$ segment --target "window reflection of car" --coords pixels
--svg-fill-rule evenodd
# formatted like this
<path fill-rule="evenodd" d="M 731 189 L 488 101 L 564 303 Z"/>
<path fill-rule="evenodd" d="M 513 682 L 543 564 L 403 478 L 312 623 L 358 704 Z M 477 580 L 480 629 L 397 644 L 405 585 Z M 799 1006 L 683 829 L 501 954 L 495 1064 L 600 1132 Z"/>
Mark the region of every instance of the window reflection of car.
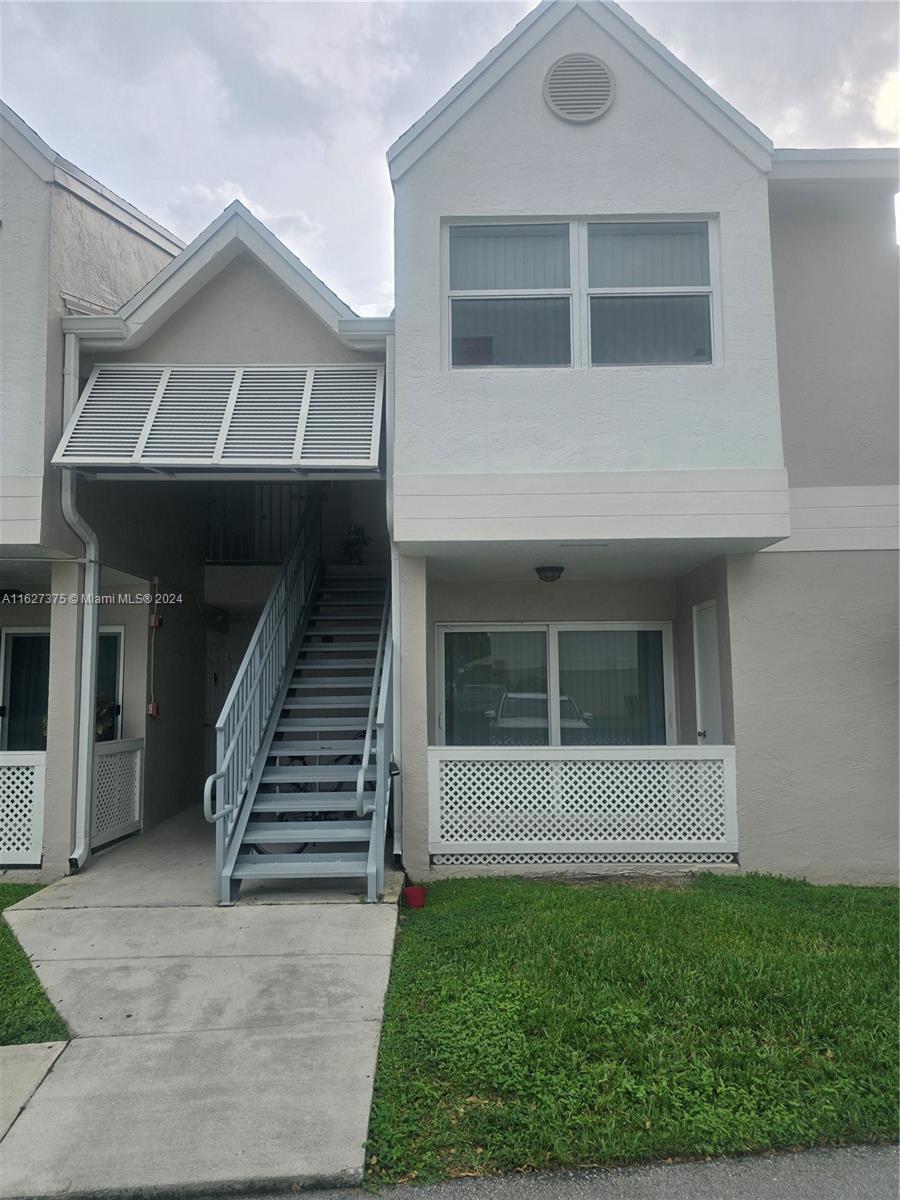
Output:
<path fill-rule="evenodd" d="M 492 740 L 499 742 L 515 735 L 519 736 L 532 732 L 541 731 L 545 742 L 548 725 L 548 705 L 546 693 L 504 693 L 498 708 L 485 710 L 485 717 L 491 725 Z M 587 730 L 593 718 L 593 713 L 580 711 L 575 701 L 567 695 L 561 695 L 560 700 L 560 730 Z"/>
<path fill-rule="evenodd" d="M 483 713 L 486 709 L 495 708 L 502 700 L 504 693 L 502 686 L 486 684 L 455 685 L 454 704 L 458 711 L 467 713 L 474 712 Z"/>

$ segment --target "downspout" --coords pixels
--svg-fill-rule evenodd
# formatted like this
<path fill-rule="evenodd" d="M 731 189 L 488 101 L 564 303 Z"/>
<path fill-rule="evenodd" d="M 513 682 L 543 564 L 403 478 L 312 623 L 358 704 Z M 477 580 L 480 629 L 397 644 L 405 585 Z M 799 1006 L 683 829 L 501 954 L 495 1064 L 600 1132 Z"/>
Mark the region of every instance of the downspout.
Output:
<path fill-rule="evenodd" d="M 95 714 L 96 667 L 99 620 L 98 606 L 94 601 L 100 590 L 99 546 L 97 536 L 77 509 L 75 474 L 71 468 L 63 468 L 61 486 L 61 502 L 64 519 L 85 546 L 83 589 L 80 683 L 76 753 L 76 771 L 74 841 L 69 861 L 70 872 L 75 873 L 84 865 L 89 853 Z M 68 422 L 77 403 L 79 388 L 79 344 L 77 334 L 66 332 L 64 336 L 63 395 L 63 411 L 64 423 Z"/>
<path fill-rule="evenodd" d="M 401 659 L 400 635 L 401 625 L 400 572 L 397 551 L 394 542 L 394 494 L 393 490 L 395 419 L 395 332 L 386 337 L 385 356 L 385 433 L 386 513 L 389 536 L 391 578 L 390 582 L 391 604 L 392 670 L 394 674 L 392 723 L 393 731 L 392 757 L 399 767 L 402 759 L 401 689 L 399 676 Z M 393 854 L 401 855 L 403 827 L 402 771 L 393 779 Z"/>

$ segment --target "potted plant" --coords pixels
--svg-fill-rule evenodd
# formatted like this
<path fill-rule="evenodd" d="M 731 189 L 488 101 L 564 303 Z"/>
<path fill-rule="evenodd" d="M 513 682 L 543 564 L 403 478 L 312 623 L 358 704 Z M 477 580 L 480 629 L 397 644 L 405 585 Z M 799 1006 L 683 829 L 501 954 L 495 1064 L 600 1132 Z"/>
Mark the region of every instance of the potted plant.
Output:
<path fill-rule="evenodd" d="M 343 551 L 348 565 L 363 565 L 363 553 L 366 547 L 371 543 L 364 527 L 351 522 L 348 526 L 347 535 L 342 544 Z"/>

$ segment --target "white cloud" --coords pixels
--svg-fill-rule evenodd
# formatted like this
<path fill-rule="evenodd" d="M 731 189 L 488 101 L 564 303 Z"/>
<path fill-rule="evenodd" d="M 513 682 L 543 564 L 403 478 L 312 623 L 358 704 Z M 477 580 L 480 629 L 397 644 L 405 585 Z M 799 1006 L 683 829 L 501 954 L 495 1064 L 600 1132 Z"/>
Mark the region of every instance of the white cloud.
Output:
<path fill-rule="evenodd" d="M 894 70 L 885 74 L 877 85 L 872 102 L 872 115 L 877 128 L 896 140 L 900 131 L 900 72 Z"/>
<path fill-rule="evenodd" d="M 243 204 L 296 254 L 304 259 L 321 251 L 324 227 L 302 211 L 282 213 L 274 212 L 250 197 L 238 183 L 227 179 L 214 186 L 197 183 L 180 187 L 176 198 L 167 205 L 163 219 L 172 229 L 186 240 L 190 240 L 205 228 L 231 201 L 238 200 Z"/>

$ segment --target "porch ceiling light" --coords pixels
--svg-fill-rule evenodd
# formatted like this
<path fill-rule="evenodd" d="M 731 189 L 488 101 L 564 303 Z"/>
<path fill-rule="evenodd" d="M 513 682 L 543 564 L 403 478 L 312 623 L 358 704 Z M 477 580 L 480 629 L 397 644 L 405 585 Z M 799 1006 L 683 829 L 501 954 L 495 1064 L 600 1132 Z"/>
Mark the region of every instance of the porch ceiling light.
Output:
<path fill-rule="evenodd" d="M 543 582 L 551 583 L 559 580 L 563 574 L 564 566 L 537 566 L 535 571 L 539 579 Z"/>

